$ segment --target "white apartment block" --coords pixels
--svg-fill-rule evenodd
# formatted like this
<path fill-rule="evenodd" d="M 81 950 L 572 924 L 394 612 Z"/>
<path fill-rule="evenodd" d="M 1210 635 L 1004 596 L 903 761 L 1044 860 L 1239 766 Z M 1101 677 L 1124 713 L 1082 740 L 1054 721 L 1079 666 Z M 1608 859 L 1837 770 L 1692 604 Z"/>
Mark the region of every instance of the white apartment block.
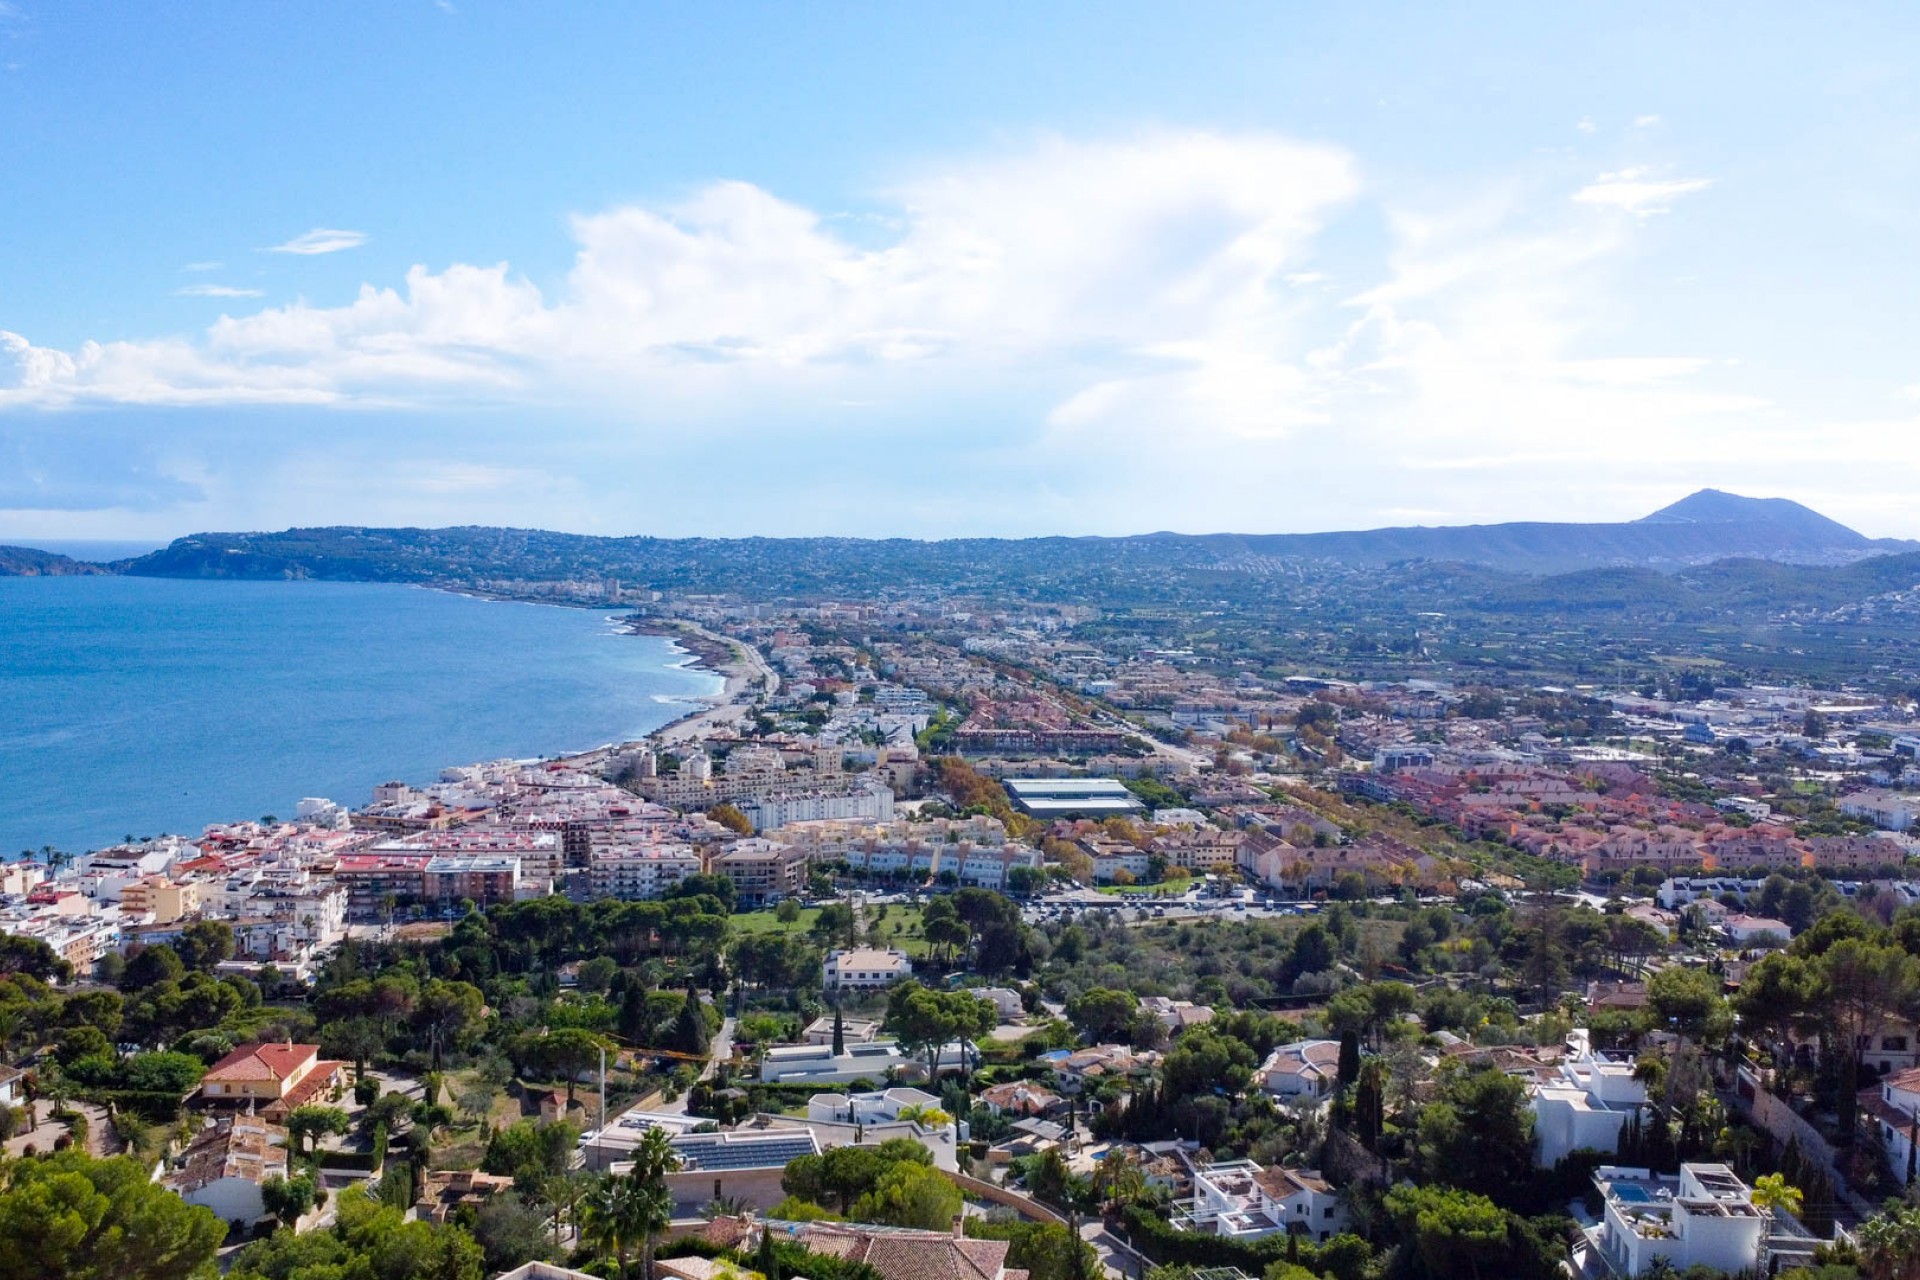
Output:
<path fill-rule="evenodd" d="M 596 853 L 588 869 L 588 884 L 592 897 L 631 900 L 657 899 L 683 880 L 701 872 L 701 859 L 691 846 L 676 844 L 626 849 Z"/>

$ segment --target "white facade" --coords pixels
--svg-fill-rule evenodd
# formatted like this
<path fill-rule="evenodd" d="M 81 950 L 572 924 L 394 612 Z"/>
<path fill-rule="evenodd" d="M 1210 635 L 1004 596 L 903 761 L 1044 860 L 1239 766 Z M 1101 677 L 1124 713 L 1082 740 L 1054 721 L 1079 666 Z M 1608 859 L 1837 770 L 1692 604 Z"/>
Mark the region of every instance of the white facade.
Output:
<path fill-rule="evenodd" d="M 1175 1227 L 1242 1240 L 1250 1240 L 1290 1231 L 1323 1241 L 1347 1228 L 1349 1218 L 1339 1195 L 1316 1171 L 1264 1168 L 1248 1160 L 1207 1165 L 1193 1171 L 1193 1197 L 1173 1217 Z"/>
<path fill-rule="evenodd" d="M 1257 1077 L 1267 1093 L 1282 1099 L 1319 1099 L 1331 1093 L 1337 1082 L 1339 1043 L 1333 1040 L 1308 1040 L 1277 1046 L 1258 1070 Z"/>
<path fill-rule="evenodd" d="M 1723 1164 L 1683 1164 L 1678 1178 L 1652 1174 L 1647 1169 L 1602 1166 L 1594 1172 L 1594 1180 L 1606 1203 L 1601 1223 L 1589 1232 L 1589 1240 L 1617 1276 L 1640 1276 L 1664 1258 L 1678 1272 L 1699 1265 L 1734 1275 L 1757 1267 L 1768 1226 L 1765 1215 L 1752 1203 L 1751 1190 Z"/>
<path fill-rule="evenodd" d="M 655 900 L 686 878 L 701 873 L 701 860 L 690 846 L 677 844 L 627 849 L 596 855 L 589 866 L 588 883 L 592 897 L 628 900 Z"/>
<path fill-rule="evenodd" d="M 811 789 L 789 790 L 743 798 L 734 802 L 758 831 L 776 828 L 792 822 L 834 820 L 887 821 L 892 819 L 894 810 L 894 792 L 883 782 L 875 780 L 844 790 Z"/>
<path fill-rule="evenodd" d="M 1617 1154 L 1621 1128 L 1646 1102 L 1645 1085 L 1634 1078 L 1634 1062 L 1592 1051 L 1586 1030 L 1576 1030 L 1569 1038 L 1569 1055 L 1560 1063 L 1558 1079 L 1535 1086 L 1531 1092 L 1536 1163 L 1550 1169 L 1574 1150 L 1587 1149 Z"/>
<path fill-rule="evenodd" d="M 1025 1010 L 1024 1002 L 1018 992 L 1005 988 L 984 987 L 967 989 L 969 994 L 993 1004 L 1002 1023 L 1014 1022 L 1024 1016 Z"/>
<path fill-rule="evenodd" d="M 904 1108 L 937 1109 L 941 1100 L 926 1091 L 908 1087 L 899 1087 L 879 1091 L 847 1095 L 837 1094 L 817 1094 L 808 1101 L 809 1122 L 829 1123 L 872 1124 L 879 1122 L 895 1122 Z"/>
<path fill-rule="evenodd" d="M 1881 1080 L 1878 1102 L 1870 1110 L 1874 1124 L 1882 1139 L 1892 1173 L 1903 1184 L 1907 1183 L 1909 1162 L 1914 1159 L 1912 1139 L 1916 1114 L 1920 1114 L 1920 1069 L 1911 1069 Z"/>
<path fill-rule="evenodd" d="M 910 976 L 912 972 L 912 961 L 903 951 L 856 948 L 829 952 L 823 964 L 823 985 L 828 988 L 874 989 L 884 987 Z"/>
<path fill-rule="evenodd" d="M 1881 791 L 1867 791 L 1839 798 L 1836 806 L 1842 814 L 1866 819 L 1884 830 L 1908 831 L 1920 820 L 1920 798 Z"/>
<path fill-rule="evenodd" d="M 1150 857 L 1145 851 L 1115 852 L 1101 853 L 1092 858 L 1093 878 L 1100 883 L 1112 883 L 1117 877 L 1117 873 L 1123 870 L 1135 879 L 1147 875 L 1150 870 Z"/>
<path fill-rule="evenodd" d="M 760 1077 L 763 1083 L 845 1084 L 863 1079 L 878 1082 L 894 1070 L 924 1070 L 925 1055 L 909 1055 L 892 1039 L 881 1039 L 867 1043 L 846 1045 L 844 1052 L 835 1056 L 830 1045 L 790 1045 L 770 1047 L 763 1056 Z M 961 1070 L 963 1061 L 977 1062 L 978 1052 L 972 1045 L 955 1042 L 944 1046 L 938 1054 L 942 1075 Z"/>

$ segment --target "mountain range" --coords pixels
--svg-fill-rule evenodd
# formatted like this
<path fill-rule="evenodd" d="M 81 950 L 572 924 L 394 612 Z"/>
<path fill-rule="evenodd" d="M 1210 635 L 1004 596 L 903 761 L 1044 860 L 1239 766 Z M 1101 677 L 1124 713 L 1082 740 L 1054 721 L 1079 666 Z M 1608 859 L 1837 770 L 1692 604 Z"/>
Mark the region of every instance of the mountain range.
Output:
<path fill-rule="evenodd" d="M 392 529 L 337 527 L 192 535 L 146 556 L 102 566 L 24 548 L 0 547 L 0 576 L 108 572 L 163 577 L 441 582 L 491 577 L 543 581 L 580 577 L 616 577 L 635 585 L 704 590 L 776 586 L 803 593 L 911 581 L 978 583 L 984 574 L 1036 586 L 1058 578 L 1245 569 L 1261 574 L 1291 565 L 1357 568 L 1426 562 L 1466 565 L 1521 575 L 1555 575 L 1581 570 L 1631 568 L 1671 572 L 1735 558 L 1793 565 L 1844 565 L 1873 556 L 1920 551 L 1920 542 L 1870 538 L 1787 498 L 1756 499 L 1707 488 L 1635 521 L 1610 523 L 1524 522 L 1299 534 L 1151 534 L 1112 538 L 959 539 L 935 541 L 810 538 L 689 539 L 611 538 L 500 528 Z"/>

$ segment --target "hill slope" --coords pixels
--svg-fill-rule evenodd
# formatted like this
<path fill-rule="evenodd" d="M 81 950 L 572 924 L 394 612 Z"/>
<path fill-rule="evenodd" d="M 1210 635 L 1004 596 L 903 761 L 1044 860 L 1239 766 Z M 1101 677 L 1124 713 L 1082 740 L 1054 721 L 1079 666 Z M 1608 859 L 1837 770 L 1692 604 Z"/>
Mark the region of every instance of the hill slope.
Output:
<path fill-rule="evenodd" d="M 109 571 L 101 566 L 73 559 L 69 557 L 32 548 L 0 545 L 0 577 L 15 576 L 81 576 L 105 573 Z"/>
<path fill-rule="evenodd" d="M 933 541 L 828 538 L 748 539 L 603 538 L 528 530 L 470 527 L 439 529 L 313 528 L 270 534 L 200 534 L 118 567 L 123 572 L 151 576 L 428 581 L 494 576 L 538 580 L 607 576 L 667 589 L 859 592 L 882 584 L 925 581 L 950 589 L 985 587 L 1045 590 L 1071 583 L 1083 591 L 1166 575 L 1269 573 L 1308 563 L 1361 569 L 1412 561 L 1448 562 L 1535 575 L 1601 568 L 1639 568 L 1673 572 L 1730 558 L 1832 566 L 1920 545 L 1873 540 L 1787 499 L 1748 499 L 1707 489 L 1641 520 L 1621 523 L 1560 524 L 1540 522 L 1306 534 L 1149 535 L 1115 538 L 966 539 Z"/>

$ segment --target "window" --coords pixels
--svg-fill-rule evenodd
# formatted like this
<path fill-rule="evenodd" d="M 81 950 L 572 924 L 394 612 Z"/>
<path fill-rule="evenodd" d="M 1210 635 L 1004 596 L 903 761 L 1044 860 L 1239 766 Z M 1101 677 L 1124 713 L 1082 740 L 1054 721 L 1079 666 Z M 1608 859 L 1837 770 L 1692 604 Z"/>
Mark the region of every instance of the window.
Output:
<path fill-rule="evenodd" d="M 1908 1047 L 1908 1037 L 1903 1036 L 1891 1036 L 1883 1037 L 1881 1043 L 1882 1050 L 1888 1051 L 1905 1052 Z"/>

